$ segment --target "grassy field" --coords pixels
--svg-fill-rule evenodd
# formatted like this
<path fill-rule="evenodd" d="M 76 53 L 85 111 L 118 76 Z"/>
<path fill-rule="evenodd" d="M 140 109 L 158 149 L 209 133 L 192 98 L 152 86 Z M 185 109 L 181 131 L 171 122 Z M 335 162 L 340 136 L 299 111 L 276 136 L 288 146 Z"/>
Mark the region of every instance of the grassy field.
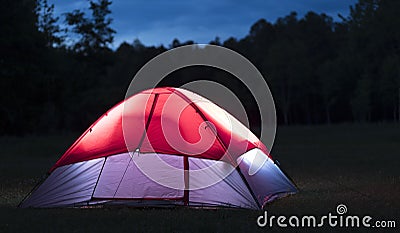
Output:
<path fill-rule="evenodd" d="M 329 212 L 336 213 L 336 206 L 341 203 L 346 204 L 349 215 L 370 215 L 376 220 L 396 220 L 396 225 L 400 225 L 400 126 L 393 124 L 377 124 L 373 125 L 352 125 L 279 127 L 272 155 L 279 160 L 283 168 L 297 184 L 300 190 L 298 194 L 274 202 L 266 207 L 269 215 L 301 216 L 306 215 L 326 216 Z M 339 232 L 366 232 L 398 232 L 399 226 L 395 229 L 336 228 L 308 229 L 291 228 L 284 229 L 276 226 L 272 228 L 259 228 L 256 223 L 256 219 L 263 211 L 224 209 L 203 209 L 179 208 L 158 209 L 150 208 L 62 209 L 19 209 L 15 207 L 79 135 L 75 134 L 64 134 L 62 135 L 14 137 L 0 137 L 1 154 L 0 173 L 0 232 L 86 232 L 90 231 L 103 232 L 271 232 L 291 231 L 296 232 Z"/>

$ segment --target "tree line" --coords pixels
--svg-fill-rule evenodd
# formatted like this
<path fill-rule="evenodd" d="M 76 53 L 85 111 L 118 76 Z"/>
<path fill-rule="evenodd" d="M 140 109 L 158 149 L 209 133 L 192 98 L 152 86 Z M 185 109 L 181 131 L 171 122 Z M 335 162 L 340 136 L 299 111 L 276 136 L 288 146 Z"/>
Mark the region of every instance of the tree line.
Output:
<path fill-rule="evenodd" d="M 248 35 L 240 39 L 232 37 L 222 41 L 217 37 L 209 43 L 227 47 L 247 57 L 261 72 L 269 85 L 277 107 L 278 123 L 283 124 L 325 124 L 345 122 L 398 122 L 400 118 L 400 19 L 397 15 L 400 10 L 400 0 L 360 0 L 354 6 L 350 6 L 350 14 L 336 23 L 329 15 L 309 12 L 301 18 L 294 12 L 278 19 L 273 23 L 260 19 L 251 26 Z M 0 134 L 10 134 L 45 133 L 55 131 L 82 131 L 109 108 L 124 98 L 125 92 L 134 74 L 148 61 L 157 55 L 170 49 L 195 42 L 174 40 L 169 45 L 145 46 L 138 39 L 120 44 L 116 50 L 110 49 L 116 32 L 112 27 L 110 0 L 90 0 L 86 11 L 76 10 L 64 14 L 60 17 L 54 17 L 54 7 L 45 0 L 4 0 L 0 9 L 0 68 L 2 97 L 0 101 Z M 207 79 L 221 83 L 238 95 L 250 117 L 250 124 L 255 128 L 259 122 L 258 111 L 249 91 L 238 81 L 232 81 L 229 73 L 209 67 L 192 67 L 179 70 L 169 75 L 160 85 L 177 86 L 199 79 Z"/>

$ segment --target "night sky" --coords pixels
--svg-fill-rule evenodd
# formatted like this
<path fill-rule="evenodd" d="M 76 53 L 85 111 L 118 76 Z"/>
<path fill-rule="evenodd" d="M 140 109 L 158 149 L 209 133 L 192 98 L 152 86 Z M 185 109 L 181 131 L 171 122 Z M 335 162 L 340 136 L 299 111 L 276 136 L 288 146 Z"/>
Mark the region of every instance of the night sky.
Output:
<path fill-rule="evenodd" d="M 232 36 L 236 38 L 242 38 L 249 32 L 251 25 L 261 18 L 265 18 L 269 22 L 275 22 L 277 18 L 286 16 L 292 11 L 296 11 L 300 18 L 309 11 L 313 11 L 319 13 L 325 13 L 339 22 L 338 14 L 348 17 L 349 11 L 349 6 L 355 4 L 358 0 L 253 0 L 245 1 L 231 0 L 174 1 L 149 0 L 114 0 L 111 6 L 113 22 L 112 26 L 116 31 L 114 43 L 112 47 L 115 48 L 123 41 L 130 43 L 135 39 L 139 39 L 144 45 L 158 45 L 163 44 L 167 47 L 175 37 L 182 41 L 192 40 L 197 43 L 207 43 L 214 39 L 217 35 L 222 41 Z M 58 17 L 63 13 L 71 11 L 75 9 L 83 9 L 88 8 L 89 4 L 87 0 L 70 1 L 64 0 L 60 1 L 52 0 L 48 0 L 55 5 L 55 13 Z M 60 21 L 63 22 L 63 17 L 60 17 Z"/>

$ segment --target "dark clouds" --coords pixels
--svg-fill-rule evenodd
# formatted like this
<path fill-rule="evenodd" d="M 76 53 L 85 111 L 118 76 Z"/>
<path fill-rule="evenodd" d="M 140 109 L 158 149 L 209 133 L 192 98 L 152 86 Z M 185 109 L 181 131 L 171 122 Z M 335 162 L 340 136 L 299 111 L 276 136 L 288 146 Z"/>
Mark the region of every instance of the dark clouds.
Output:
<path fill-rule="evenodd" d="M 114 0 L 111 6 L 113 22 L 113 27 L 117 32 L 115 38 L 114 47 L 116 47 L 123 41 L 131 42 L 136 38 L 140 39 L 144 44 L 149 45 L 170 44 L 173 39 L 177 37 L 180 41 L 193 40 L 198 43 L 207 43 L 218 36 L 223 40 L 231 36 L 241 38 L 247 34 L 252 24 L 260 18 L 264 18 L 271 22 L 275 22 L 278 17 L 282 17 L 287 15 L 292 11 L 297 11 L 300 17 L 309 11 L 328 14 L 338 21 L 337 13 L 347 16 L 349 11 L 349 5 L 355 4 L 356 0 L 262 0 L 249 1 L 229 0 L 179 1 L 145 0 L 132 1 L 130 0 Z M 88 5 L 87 0 L 72 1 L 59 1 L 51 0 L 50 2 L 55 4 L 57 14 L 87 7 Z"/>

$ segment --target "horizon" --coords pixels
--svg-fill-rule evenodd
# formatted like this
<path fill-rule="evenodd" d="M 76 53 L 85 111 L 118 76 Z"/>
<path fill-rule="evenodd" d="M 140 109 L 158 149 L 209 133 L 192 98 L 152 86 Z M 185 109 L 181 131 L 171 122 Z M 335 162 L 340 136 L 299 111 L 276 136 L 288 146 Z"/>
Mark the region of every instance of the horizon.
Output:
<path fill-rule="evenodd" d="M 181 1 L 174 2 L 152 1 L 145 1 L 135 2 L 125 1 L 112 2 L 110 8 L 112 12 L 110 16 L 113 20 L 111 27 L 116 30 L 113 43 L 109 46 L 113 49 L 118 48 L 122 42 L 132 43 L 137 39 L 146 46 L 160 46 L 169 47 L 173 40 L 177 38 L 180 42 L 191 41 L 201 44 L 207 44 L 218 36 L 221 42 L 231 37 L 241 40 L 249 33 L 251 26 L 259 20 L 264 19 L 271 23 L 275 23 L 277 19 L 287 16 L 292 12 L 296 12 L 299 19 L 311 11 L 319 14 L 323 13 L 333 18 L 336 23 L 340 21 L 339 14 L 347 18 L 350 12 L 350 6 L 356 4 L 356 0 L 345 0 L 322 2 L 318 0 L 304 0 L 296 1 L 290 0 L 278 1 L 254 1 L 250 4 L 236 3 L 228 0 L 219 2 L 206 0 L 201 3 L 194 1 L 187 2 Z M 49 4 L 54 4 L 54 15 L 60 17 L 59 24 L 63 25 L 64 18 L 62 14 L 78 9 L 87 11 L 89 4 L 87 0 L 82 0 L 71 2 L 64 2 L 49 0 Z M 204 14 L 208 15 L 204 20 Z"/>

